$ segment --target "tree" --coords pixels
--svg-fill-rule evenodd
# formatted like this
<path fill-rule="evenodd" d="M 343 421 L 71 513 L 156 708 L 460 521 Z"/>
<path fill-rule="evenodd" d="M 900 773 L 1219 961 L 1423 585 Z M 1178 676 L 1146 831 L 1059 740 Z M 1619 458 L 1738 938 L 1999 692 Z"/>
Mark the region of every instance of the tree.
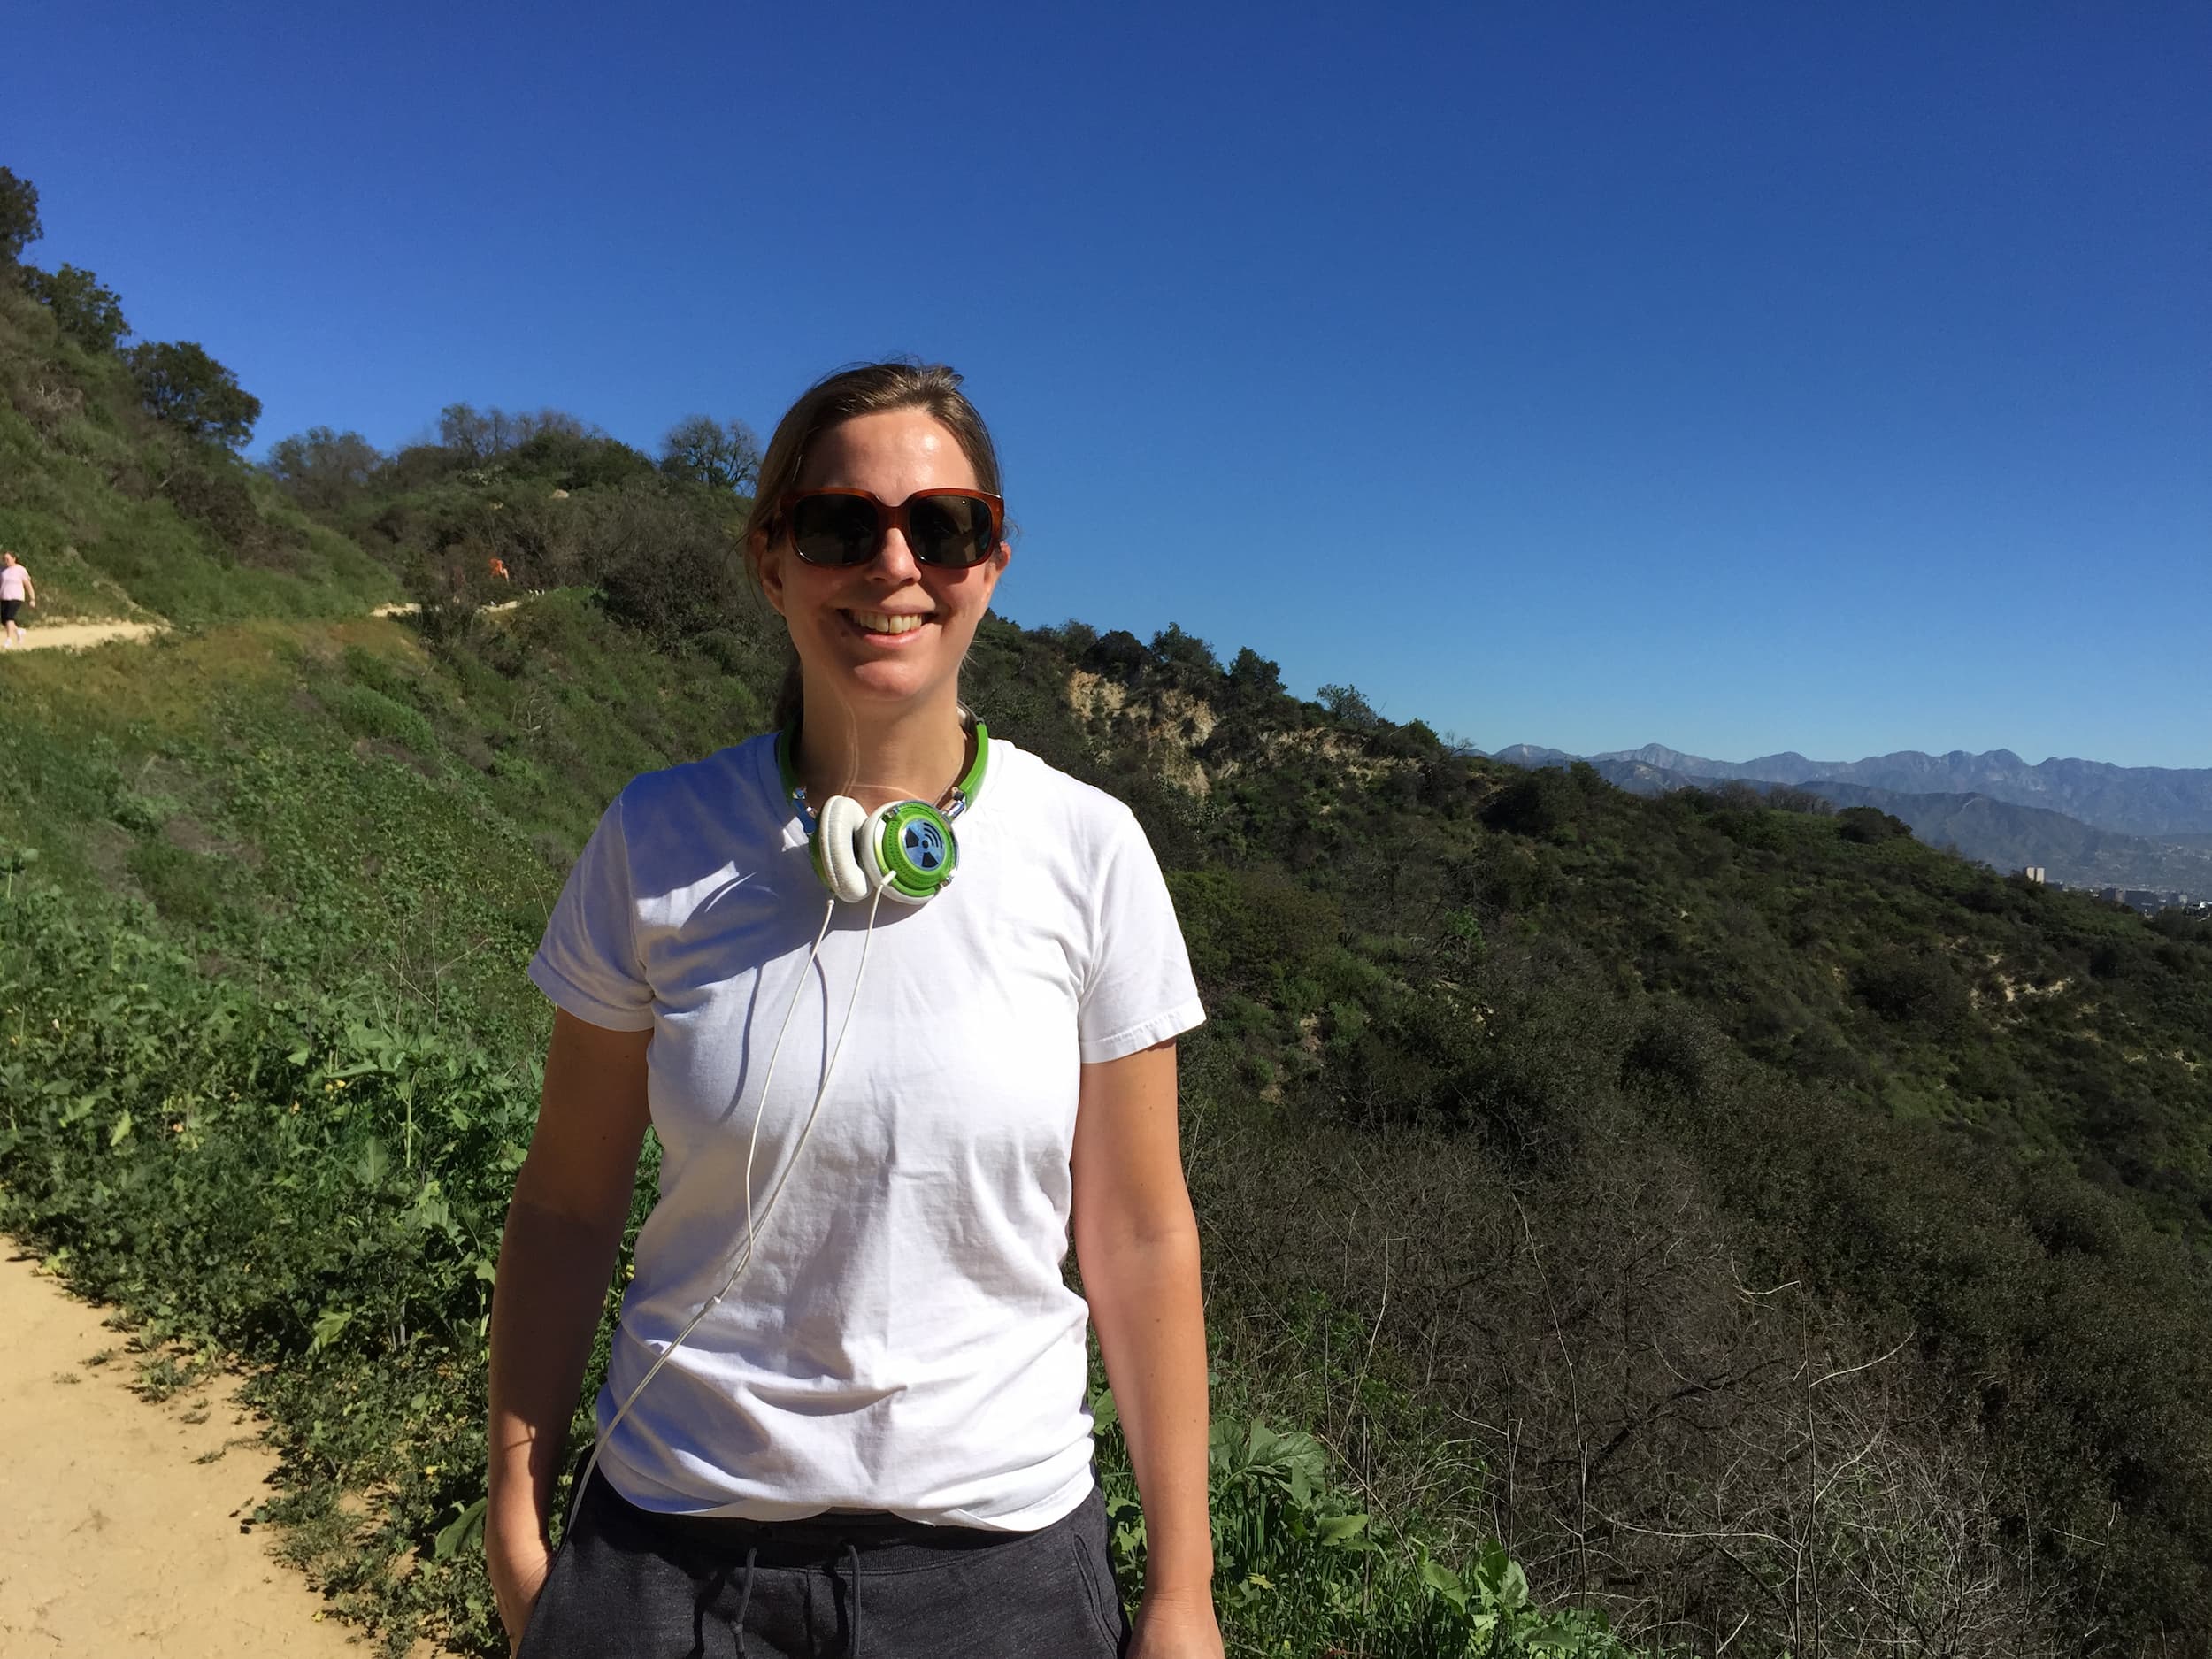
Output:
<path fill-rule="evenodd" d="M 608 615 L 667 644 L 692 638 L 711 630 L 746 625 L 749 599 L 741 565 L 717 515 L 699 511 L 696 503 L 649 483 L 613 492 L 596 510 L 594 557 L 602 598 Z"/>
<path fill-rule="evenodd" d="M 680 420 L 663 438 L 660 464 L 664 473 L 718 490 L 749 494 L 757 484 L 762 458 L 757 438 L 741 419 L 721 424 L 708 415 L 695 414 Z"/>
<path fill-rule="evenodd" d="M 234 450 L 248 440 L 261 411 L 261 402 L 241 388 L 234 373 L 215 360 L 197 342 L 146 342 L 132 348 L 126 357 L 140 388 L 142 404 L 153 416 L 198 440 L 214 442 Z"/>
<path fill-rule="evenodd" d="M 588 434 L 548 426 L 536 431 L 512 451 L 508 458 L 515 471 L 542 478 L 565 490 L 609 487 L 654 476 L 657 470 L 649 457 L 595 430 Z"/>
<path fill-rule="evenodd" d="M 1939 1031 L 1951 1031 L 1963 1023 L 1971 1012 L 1970 991 L 1945 958 L 1933 952 L 1901 944 L 1887 944 L 1874 951 L 1850 972 L 1850 987 L 1877 1015 L 1893 1023 L 1923 1025 Z"/>
<path fill-rule="evenodd" d="M 1284 690 L 1279 664 L 1248 646 L 1240 649 L 1227 671 L 1232 687 L 1245 700 L 1257 702 L 1282 694 Z"/>
<path fill-rule="evenodd" d="M 39 194 L 35 185 L 4 167 L 0 167 L 0 264 L 18 263 L 25 248 L 42 236 L 42 228 L 38 211 Z"/>
<path fill-rule="evenodd" d="M 1066 652 L 1079 657 L 1096 642 L 1099 637 L 1098 630 L 1088 623 L 1071 618 L 1055 627 L 1042 631 L 1055 639 Z"/>
<path fill-rule="evenodd" d="M 472 463 L 485 461 L 507 445 L 503 442 L 505 416 L 495 409 L 483 414 L 466 403 L 457 403 L 442 408 L 439 419 L 440 443 Z"/>
<path fill-rule="evenodd" d="M 1539 838 L 1552 837 L 1577 818 L 1581 804 L 1572 780 L 1556 768 L 1548 767 L 1530 772 L 1494 795 L 1485 806 L 1481 816 L 1487 826 L 1509 833 Z"/>
<path fill-rule="evenodd" d="M 1332 718 L 1343 726 L 1357 730 L 1371 730 L 1379 725 L 1379 717 L 1368 700 L 1356 687 L 1348 685 L 1324 685 L 1317 693 L 1317 699 Z"/>
<path fill-rule="evenodd" d="M 111 352 L 130 331 L 120 308 L 119 296 L 100 283 L 94 273 L 65 263 L 51 273 L 35 267 L 26 267 L 23 275 L 27 290 L 51 311 L 63 331 L 88 349 Z"/>
<path fill-rule="evenodd" d="M 1133 684 L 1148 660 L 1144 646 L 1126 629 L 1114 629 L 1098 637 L 1082 654 L 1082 665 L 1092 672 Z"/>
<path fill-rule="evenodd" d="M 537 438 L 549 435 L 580 440 L 604 435 L 581 419 L 565 411 L 545 406 L 534 412 L 518 412 L 511 417 L 513 434 L 511 447 L 519 448 Z M 492 412 L 496 419 L 502 412 L 495 410 Z"/>
<path fill-rule="evenodd" d="M 534 412 L 510 412 L 495 406 L 480 411 L 463 402 L 442 409 L 439 419 L 440 443 L 472 465 L 481 465 L 511 453 L 537 437 L 549 434 L 580 439 L 588 436 L 591 431 L 581 419 L 563 411 L 545 407 Z"/>
<path fill-rule="evenodd" d="M 1155 660 L 1164 667 L 1188 669 L 1208 678 L 1221 672 L 1219 663 L 1210 643 L 1171 621 L 1153 635 L 1149 647 Z"/>
<path fill-rule="evenodd" d="M 327 510 L 365 487 L 384 457 L 363 434 L 350 431 L 340 433 L 325 425 L 278 441 L 271 449 L 264 466 L 277 481 L 305 504 Z"/>
<path fill-rule="evenodd" d="M 1810 791 L 1778 785 L 1769 789 L 1765 795 L 1765 804 L 1769 809 L 1813 816 L 1832 816 L 1836 810 L 1833 802 Z"/>
<path fill-rule="evenodd" d="M 1843 809 L 1837 816 L 1843 839 L 1863 844 L 1875 844 L 1887 840 L 1910 837 L 1910 827 L 1901 820 L 1876 808 L 1866 806 L 1853 806 Z"/>

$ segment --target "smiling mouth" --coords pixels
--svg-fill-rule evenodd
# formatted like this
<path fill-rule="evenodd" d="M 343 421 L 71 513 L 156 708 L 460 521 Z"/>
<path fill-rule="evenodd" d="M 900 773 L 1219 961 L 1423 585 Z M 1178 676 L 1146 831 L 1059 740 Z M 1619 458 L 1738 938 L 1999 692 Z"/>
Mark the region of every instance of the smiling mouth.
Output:
<path fill-rule="evenodd" d="M 848 610 L 844 614 L 864 632 L 875 634 L 892 635 L 902 634 L 918 629 L 929 618 L 928 615 L 918 613 L 895 614 Z"/>

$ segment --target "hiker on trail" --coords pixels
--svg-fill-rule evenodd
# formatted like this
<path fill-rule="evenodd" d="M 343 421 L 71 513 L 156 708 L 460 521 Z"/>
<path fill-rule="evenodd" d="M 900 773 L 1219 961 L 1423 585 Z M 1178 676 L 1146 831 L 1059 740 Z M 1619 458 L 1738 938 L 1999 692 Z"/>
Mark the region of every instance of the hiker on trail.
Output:
<path fill-rule="evenodd" d="M 809 390 L 778 426 L 763 462 L 745 556 L 795 648 L 772 733 L 630 782 L 606 811 L 568 878 L 529 972 L 557 1007 L 536 1128 L 505 1223 L 491 1319 L 488 1557 L 500 1617 L 522 1659 L 695 1654 L 915 1659 L 1219 1659 L 1207 1496 L 1206 1363 L 1196 1232 L 1178 1148 L 1176 1038 L 1204 1018 L 1164 881 L 1129 810 L 994 733 L 959 701 L 961 664 L 1010 557 L 993 441 L 950 369 L 890 362 L 840 372 Z M 1145 1514 L 1146 1579 L 1133 1630 L 1116 1591 L 1087 1403 L 1086 1325 L 1094 1325 Z M 657 1181 L 557 1554 L 549 1530 L 564 1440 L 629 1212 L 649 1121 L 662 1149 Z M 1071 1236 L 1083 1294 L 1062 1277 Z"/>
<path fill-rule="evenodd" d="M 0 550 L 0 623 L 4 627 L 4 649 L 14 649 L 22 643 L 23 633 L 18 619 L 21 609 L 27 604 L 36 608 L 35 589 L 27 568 L 21 565 L 12 551 Z"/>

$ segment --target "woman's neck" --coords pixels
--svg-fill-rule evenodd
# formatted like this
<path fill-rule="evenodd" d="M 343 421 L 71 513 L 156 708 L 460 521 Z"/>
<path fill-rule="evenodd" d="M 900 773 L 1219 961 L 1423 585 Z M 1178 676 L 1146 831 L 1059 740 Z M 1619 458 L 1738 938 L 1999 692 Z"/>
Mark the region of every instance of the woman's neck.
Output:
<path fill-rule="evenodd" d="M 961 721 L 957 702 L 949 697 L 941 704 L 864 711 L 826 699 L 808 699 L 801 720 L 795 764 L 810 803 L 817 808 L 832 795 L 847 795 L 868 810 L 895 801 L 915 799 L 936 803 L 967 769 L 970 735 Z"/>

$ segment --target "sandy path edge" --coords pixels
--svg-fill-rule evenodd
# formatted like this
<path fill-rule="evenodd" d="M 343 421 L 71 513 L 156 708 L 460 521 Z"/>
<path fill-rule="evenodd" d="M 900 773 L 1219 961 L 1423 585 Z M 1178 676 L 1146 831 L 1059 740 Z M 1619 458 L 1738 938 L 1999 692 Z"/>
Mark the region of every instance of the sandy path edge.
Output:
<path fill-rule="evenodd" d="M 142 641 L 163 631 L 163 624 L 126 621 L 27 624 L 22 628 L 20 646 L 13 649 L 79 649 L 118 640 Z"/>
<path fill-rule="evenodd" d="M 318 1659 L 365 1654 L 296 1570 L 273 1558 L 240 1521 L 272 1492 L 267 1479 L 276 1462 L 226 1378 L 154 1405 L 128 1391 L 137 1367 L 124 1336 L 103 1325 L 110 1310 L 73 1297 L 12 1239 L 0 1239 L 0 1417 L 10 1432 L 0 1466 L 0 1654 L 91 1659 L 122 1653 L 161 1654 L 166 1659 Z M 106 1364 L 86 1363 L 104 1350 L 114 1355 Z"/>

